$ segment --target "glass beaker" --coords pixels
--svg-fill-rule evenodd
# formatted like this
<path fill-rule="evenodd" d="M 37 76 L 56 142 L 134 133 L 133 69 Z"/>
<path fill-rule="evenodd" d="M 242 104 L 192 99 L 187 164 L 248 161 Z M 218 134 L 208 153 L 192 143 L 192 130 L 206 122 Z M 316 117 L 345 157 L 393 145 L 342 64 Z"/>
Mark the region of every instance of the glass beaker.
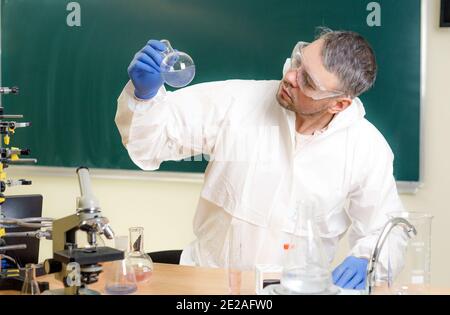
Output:
<path fill-rule="evenodd" d="M 137 289 L 137 285 L 136 280 L 134 269 L 129 264 L 127 259 L 128 236 L 116 236 L 115 239 L 115 248 L 124 251 L 125 255 L 124 259 L 118 261 L 114 261 L 108 264 L 105 268 L 105 293 L 113 295 L 122 295 L 134 293 Z"/>
<path fill-rule="evenodd" d="M 36 279 L 36 265 L 34 264 L 26 264 L 25 269 L 25 279 L 22 286 L 21 290 L 21 294 L 24 295 L 39 295 L 41 294 L 38 283 Z"/>
<path fill-rule="evenodd" d="M 296 214 L 293 218 L 294 222 L 294 227 L 290 242 L 286 249 L 281 278 L 281 285 L 290 294 L 327 294 L 331 294 L 333 286 L 331 278 L 331 274 L 328 261 L 324 251 L 322 242 L 315 222 L 314 209 L 314 204 L 310 202 L 302 201 L 296 204 Z"/>
<path fill-rule="evenodd" d="M 163 53 L 162 51 L 163 59 L 160 66 L 161 72 L 162 77 L 167 84 L 173 87 L 178 88 L 186 86 L 192 81 L 195 75 L 195 66 L 193 60 L 189 55 L 185 53 L 180 51 L 174 50 L 168 40 L 164 39 L 160 41 L 166 45 L 166 49 Z"/>
<path fill-rule="evenodd" d="M 242 294 L 243 284 L 247 282 L 248 278 L 247 277 L 249 271 L 254 269 L 254 260 L 250 252 L 247 247 L 251 243 L 251 239 L 249 235 L 249 230 L 246 222 L 243 222 L 238 219 L 233 219 L 228 229 L 226 247 L 227 245 L 227 255 L 225 263 L 226 273 L 228 285 L 228 293 L 231 295 L 238 295 Z"/>
<path fill-rule="evenodd" d="M 422 212 L 392 212 L 388 214 L 388 218 L 400 217 L 405 219 L 411 223 L 415 228 L 417 232 L 416 236 L 404 237 L 399 238 L 399 235 L 404 235 L 401 230 L 401 227 L 395 227 L 397 233 L 392 233 L 388 238 L 388 282 L 389 292 L 393 294 L 425 294 L 429 288 L 431 279 L 431 225 L 433 216 Z"/>
<path fill-rule="evenodd" d="M 231 223 L 228 234 L 228 250 L 226 270 L 227 274 L 228 286 L 229 290 L 229 294 L 234 295 L 239 295 L 241 291 L 242 277 L 242 269 L 241 265 L 242 261 L 242 237 L 238 227 Z"/>
<path fill-rule="evenodd" d="M 128 263 L 134 270 L 135 275 L 138 283 L 143 283 L 149 281 L 152 275 L 154 267 L 152 259 L 144 252 L 144 240 L 143 227 L 132 227 L 129 229 L 130 237 L 130 246 L 129 253 L 127 259 Z"/>

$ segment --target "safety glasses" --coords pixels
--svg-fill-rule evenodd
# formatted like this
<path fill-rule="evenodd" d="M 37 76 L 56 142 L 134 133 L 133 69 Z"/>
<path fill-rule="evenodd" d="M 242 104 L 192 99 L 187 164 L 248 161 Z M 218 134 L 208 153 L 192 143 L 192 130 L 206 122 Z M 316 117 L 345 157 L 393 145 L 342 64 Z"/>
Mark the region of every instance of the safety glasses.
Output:
<path fill-rule="evenodd" d="M 299 87 L 305 95 L 315 100 L 321 100 L 338 96 L 345 95 L 346 93 L 342 91 L 334 90 L 329 90 L 325 89 L 318 79 L 308 70 L 307 64 L 304 57 L 303 50 L 309 43 L 307 42 L 298 42 L 294 48 L 291 57 L 291 69 L 296 70 L 296 74 L 297 82 Z"/>

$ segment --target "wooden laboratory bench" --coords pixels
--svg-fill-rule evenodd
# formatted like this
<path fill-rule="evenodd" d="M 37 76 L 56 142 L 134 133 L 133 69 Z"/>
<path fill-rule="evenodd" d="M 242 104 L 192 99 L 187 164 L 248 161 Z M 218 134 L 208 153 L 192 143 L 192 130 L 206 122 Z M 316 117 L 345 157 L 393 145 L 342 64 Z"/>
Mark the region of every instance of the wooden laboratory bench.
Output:
<path fill-rule="evenodd" d="M 225 295 L 229 294 L 228 287 L 228 280 L 225 270 L 218 269 L 164 264 L 154 263 L 154 273 L 151 280 L 147 283 L 138 285 L 138 291 L 134 294 L 143 295 Z M 242 281 L 241 294 L 251 295 L 255 295 L 255 281 L 253 272 L 248 272 L 243 274 Z M 38 277 L 38 281 L 49 281 L 50 289 L 63 288 L 62 283 L 55 279 L 55 275 L 47 275 Z M 103 274 L 100 274 L 99 282 L 89 285 L 90 288 L 104 294 L 104 279 Z M 442 288 L 432 288 L 425 293 L 437 295 L 450 295 L 450 289 Z M 0 291 L 0 295 L 10 295 L 21 294 L 18 291 Z M 388 292 L 378 287 L 373 294 L 387 294 Z"/>
<path fill-rule="evenodd" d="M 144 284 L 138 284 L 138 291 L 134 294 L 143 295 L 150 295 L 154 294 L 165 295 L 221 295 L 228 294 L 228 282 L 225 270 L 221 269 L 206 268 L 154 263 L 154 272 L 150 281 Z M 243 275 L 242 280 L 241 294 L 251 295 L 255 294 L 255 285 L 253 271 Z M 38 277 L 38 281 L 48 281 L 51 289 L 63 288 L 62 282 L 55 279 L 55 274 Z M 105 293 L 104 287 L 105 285 L 103 273 L 101 273 L 98 282 L 90 285 L 88 287 L 103 294 Z M 20 294 L 18 291 L 0 291 L 0 295 L 5 294 L 9 295 Z"/>

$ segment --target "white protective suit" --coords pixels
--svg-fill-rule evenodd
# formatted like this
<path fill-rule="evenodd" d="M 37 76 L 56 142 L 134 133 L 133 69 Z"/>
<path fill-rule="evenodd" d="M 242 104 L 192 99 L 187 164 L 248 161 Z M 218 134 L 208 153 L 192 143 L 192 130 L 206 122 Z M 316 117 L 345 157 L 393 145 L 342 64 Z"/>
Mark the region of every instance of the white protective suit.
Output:
<path fill-rule="evenodd" d="M 304 198 L 314 198 L 316 202 L 316 222 L 330 263 L 333 259 L 338 242 L 349 227 L 350 255 L 369 258 L 381 229 L 387 220 L 386 212 L 403 210 L 393 175 L 393 154 L 388 144 L 378 130 L 364 118 L 365 111 L 362 103 L 357 97 L 348 108 L 336 115 L 326 128 L 309 137 L 298 134 L 295 129 L 295 114 L 281 107 L 275 98 L 280 81 L 229 80 L 225 81 L 204 83 L 169 92 L 162 87 L 153 99 L 146 101 L 137 100 L 134 96 L 134 87 L 129 81 L 119 98 L 115 121 L 122 137 L 122 141 L 134 163 L 144 170 L 156 170 L 165 160 L 178 160 L 201 153 L 211 156 L 194 220 L 194 231 L 197 238 L 183 251 L 181 263 L 213 267 L 226 266 L 230 225 L 239 226 L 242 240 L 241 261 L 247 265 L 258 263 L 280 263 L 287 232 L 293 232 L 292 211 L 295 203 Z M 386 267 L 386 257 L 380 260 Z"/>

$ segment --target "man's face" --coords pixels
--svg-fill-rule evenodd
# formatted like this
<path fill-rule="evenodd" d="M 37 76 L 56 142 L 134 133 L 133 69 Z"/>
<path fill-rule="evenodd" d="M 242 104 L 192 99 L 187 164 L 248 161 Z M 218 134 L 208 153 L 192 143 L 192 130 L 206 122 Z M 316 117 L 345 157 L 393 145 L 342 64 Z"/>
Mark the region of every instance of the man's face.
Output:
<path fill-rule="evenodd" d="M 278 101 L 281 106 L 298 114 L 305 116 L 309 116 L 323 113 L 327 111 L 333 112 L 333 108 L 336 104 L 337 98 L 327 98 L 320 100 L 316 100 L 304 94 L 297 81 L 297 69 L 289 69 L 284 76 L 281 82 L 276 96 Z M 323 40 L 319 39 L 306 46 L 302 51 L 304 58 L 305 66 L 308 72 L 316 78 L 326 90 L 337 90 L 339 86 L 339 81 L 336 75 L 326 70 L 323 64 L 321 52 L 322 52 Z"/>

